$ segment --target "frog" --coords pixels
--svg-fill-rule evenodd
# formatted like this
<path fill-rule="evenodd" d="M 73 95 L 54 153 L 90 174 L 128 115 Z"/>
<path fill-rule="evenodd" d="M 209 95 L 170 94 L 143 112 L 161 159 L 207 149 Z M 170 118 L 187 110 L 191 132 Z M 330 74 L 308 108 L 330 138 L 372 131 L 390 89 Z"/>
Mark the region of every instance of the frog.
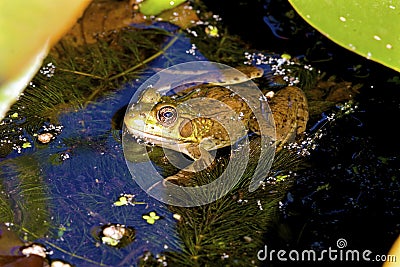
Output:
<path fill-rule="evenodd" d="M 189 173 L 204 169 L 204 165 L 209 167 L 214 159 L 210 152 L 215 150 L 233 145 L 240 137 L 249 133 L 260 134 L 258 122 L 252 110 L 243 98 L 229 90 L 229 84 L 245 83 L 243 77 L 238 79 L 228 74 L 215 82 L 191 86 L 187 88 L 181 88 L 169 95 L 163 95 L 156 89 L 144 91 L 136 103 L 131 104 L 128 108 L 124 120 L 125 126 L 129 134 L 149 144 L 159 146 L 182 153 L 194 161 L 193 163 L 181 170 L 178 174 L 168 177 L 167 180 L 180 179 Z M 308 108 L 307 99 L 304 93 L 300 88 L 293 86 L 288 86 L 281 89 L 267 100 L 275 123 L 275 141 L 279 144 L 284 144 L 293 141 L 304 133 L 308 119 Z M 228 133 L 225 126 L 206 114 L 217 114 L 222 117 L 228 116 L 227 108 L 237 114 L 244 127 Z M 220 109 L 218 105 L 210 107 L 208 103 L 197 101 L 196 108 L 203 111 L 202 116 L 197 116 L 191 112 L 190 107 L 181 104 L 188 101 L 198 99 L 211 99 L 223 104 Z M 248 66 L 239 70 L 246 74 L 248 80 L 262 76 L 262 70 L 255 67 Z M 269 90 L 261 90 L 266 98 L 270 94 Z M 143 110 L 150 110 L 144 113 Z"/>

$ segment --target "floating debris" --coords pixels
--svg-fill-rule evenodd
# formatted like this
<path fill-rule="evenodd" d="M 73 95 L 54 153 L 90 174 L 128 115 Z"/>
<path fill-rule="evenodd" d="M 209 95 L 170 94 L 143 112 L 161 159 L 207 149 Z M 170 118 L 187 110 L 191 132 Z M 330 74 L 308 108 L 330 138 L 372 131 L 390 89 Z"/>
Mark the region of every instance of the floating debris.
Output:
<path fill-rule="evenodd" d="M 33 243 L 29 245 L 21 248 L 21 253 L 26 256 L 35 255 L 39 256 L 43 258 L 46 258 L 47 254 L 51 254 L 52 253 L 48 252 L 44 246 L 40 244 L 36 243 Z"/>
<path fill-rule="evenodd" d="M 54 137 L 55 136 L 51 133 L 47 132 L 48 133 L 43 133 L 38 135 L 37 138 L 37 139 L 40 143 L 45 144 L 49 143 Z"/>
<path fill-rule="evenodd" d="M 177 221 L 181 221 L 182 220 L 182 216 L 180 214 L 174 213 L 173 216 L 173 218 L 177 220 Z"/>
<path fill-rule="evenodd" d="M 53 260 L 51 263 L 50 267 L 72 267 L 72 265 L 64 261 L 60 260 Z"/>
<path fill-rule="evenodd" d="M 131 194 L 121 194 L 121 195 L 118 200 L 113 203 L 113 206 L 123 206 L 130 205 L 135 206 L 137 204 L 147 204 L 144 202 L 139 202 L 135 201 L 135 195 Z"/>
<path fill-rule="evenodd" d="M 156 220 L 159 220 L 160 218 L 161 217 L 157 215 L 156 212 L 153 211 L 151 212 L 147 215 L 143 215 L 142 218 L 146 220 L 148 224 L 154 224 Z"/>
<path fill-rule="evenodd" d="M 10 115 L 10 119 L 11 118 L 15 119 L 18 118 L 19 114 L 16 112 L 14 112 L 14 113 Z"/>
<path fill-rule="evenodd" d="M 26 142 L 22 144 L 22 148 L 26 149 L 24 148 L 30 148 L 31 146 L 32 145 L 28 142 Z"/>
<path fill-rule="evenodd" d="M 60 160 L 63 161 L 64 161 L 70 158 L 70 154 L 66 152 L 65 153 L 61 153 L 59 157 Z"/>
<path fill-rule="evenodd" d="M 205 29 L 206 34 L 210 37 L 220 37 L 219 32 L 217 27 L 212 25 L 208 25 Z"/>
<path fill-rule="evenodd" d="M 132 242 L 135 238 L 135 231 L 133 228 L 125 226 L 126 225 L 116 224 L 108 224 L 101 228 L 101 233 L 100 231 L 99 236 L 103 244 L 104 244 L 115 247 L 120 248 L 125 246 Z"/>
<path fill-rule="evenodd" d="M 42 144 L 46 144 L 52 141 L 53 140 L 55 140 L 57 135 L 61 134 L 63 127 L 62 125 L 57 125 L 46 123 L 39 129 L 37 134 L 35 134 L 33 135 L 37 137 L 37 141 Z"/>
<path fill-rule="evenodd" d="M 300 86 L 304 90 L 304 85 L 308 84 L 310 79 L 311 81 L 315 73 L 319 73 L 311 65 L 301 64 L 298 58 L 293 58 L 288 54 L 285 53 L 279 56 L 277 55 L 266 55 L 262 53 L 253 53 L 245 52 L 244 56 L 246 60 L 243 63 L 246 65 L 255 65 L 259 66 L 266 65 L 271 67 L 270 71 L 271 73 L 269 78 L 271 81 L 272 85 L 276 83 L 280 86 Z"/>

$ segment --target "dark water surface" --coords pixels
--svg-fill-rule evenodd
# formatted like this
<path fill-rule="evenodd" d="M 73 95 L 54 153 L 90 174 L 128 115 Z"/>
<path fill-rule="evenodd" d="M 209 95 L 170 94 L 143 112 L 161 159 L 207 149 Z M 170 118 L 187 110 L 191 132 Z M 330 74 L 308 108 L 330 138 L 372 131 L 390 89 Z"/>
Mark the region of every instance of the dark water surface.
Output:
<path fill-rule="evenodd" d="M 288 13 L 292 12 L 290 5 L 281 1 L 257 1 L 253 3 L 241 1 L 218 3 L 208 1 L 215 12 L 220 13 L 232 31 L 250 42 L 260 49 L 268 49 L 298 55 L 302 53 L 312 66 L 351 82 L 365 84 L 356 98 L 358 105 L 357 111 L 351 115 L 337 121 L 326 130 L 326 134 L 319 142 L 319 147 L 310 155 L 310 167 L 299 175 L 295 185 L 290 191 L 282 208 L 283 212 L 281 222 L 276 225 L 276 231 L 270 231 L 265 240 L 270 249 L 301 250 L 313 249 L 320 251 L 330 248 L 337 249 L 336 242 L 342 238 L 346 240 L 348 249 L 371 250 L 373 255 L 385 254 L 399 235 L 400 227 L 399 216 L 400 212 L 399 175 L 400 167 L 398 134 L 396 127 L 400 113 L 400 85 L 397 80 L 399 73 L 356 55 L 335 44 L 307 25 L 298 16 L 288 19 Z M 275 261 L 267 266 L 291 266 L 293 263 Z M 361 266 L 382 266 L 379 262 L 361 262 Z M 334 266 L 346 265 L 345 262 L 329 262 Z M 269 25 L 261 23 L 268 16 Z M 223 9 L 223 5 L 230 5 L 231 9 Z"/>

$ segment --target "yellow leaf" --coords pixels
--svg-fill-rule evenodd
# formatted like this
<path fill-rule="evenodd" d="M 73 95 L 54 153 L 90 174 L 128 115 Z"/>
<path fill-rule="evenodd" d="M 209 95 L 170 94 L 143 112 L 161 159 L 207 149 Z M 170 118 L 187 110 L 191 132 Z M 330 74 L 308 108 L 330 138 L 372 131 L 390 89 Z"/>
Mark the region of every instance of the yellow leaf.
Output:
<path fill-rule="evenodd" d="M 58 0 L 54 1 L 42 0 L 31 0 L 27 1 L 19 0 L 2 0 L 0 3 L 0 75 L 0 119 L 3 118 L 5 113 L 11 104 L 16 101 L 18 96 L 27 85 L 40 66 L 48 51 L 76 21 L 90 2 L 90 0 Z"/>

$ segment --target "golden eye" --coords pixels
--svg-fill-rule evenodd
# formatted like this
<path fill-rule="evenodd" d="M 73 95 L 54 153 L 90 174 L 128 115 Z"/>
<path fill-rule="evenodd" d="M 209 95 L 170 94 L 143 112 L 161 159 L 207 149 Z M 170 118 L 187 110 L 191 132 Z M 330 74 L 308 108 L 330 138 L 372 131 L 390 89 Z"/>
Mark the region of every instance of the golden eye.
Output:
<path fill-rule="evenodd" d="M 177 112 L 175 108 L 171 106 L 165 106 L 161 108 L 160 108 L 157 113 L 157 118 L 158 122 L 162 124 L 164 126 L 170 126 L 176 121 L 177 117 Z"/>

